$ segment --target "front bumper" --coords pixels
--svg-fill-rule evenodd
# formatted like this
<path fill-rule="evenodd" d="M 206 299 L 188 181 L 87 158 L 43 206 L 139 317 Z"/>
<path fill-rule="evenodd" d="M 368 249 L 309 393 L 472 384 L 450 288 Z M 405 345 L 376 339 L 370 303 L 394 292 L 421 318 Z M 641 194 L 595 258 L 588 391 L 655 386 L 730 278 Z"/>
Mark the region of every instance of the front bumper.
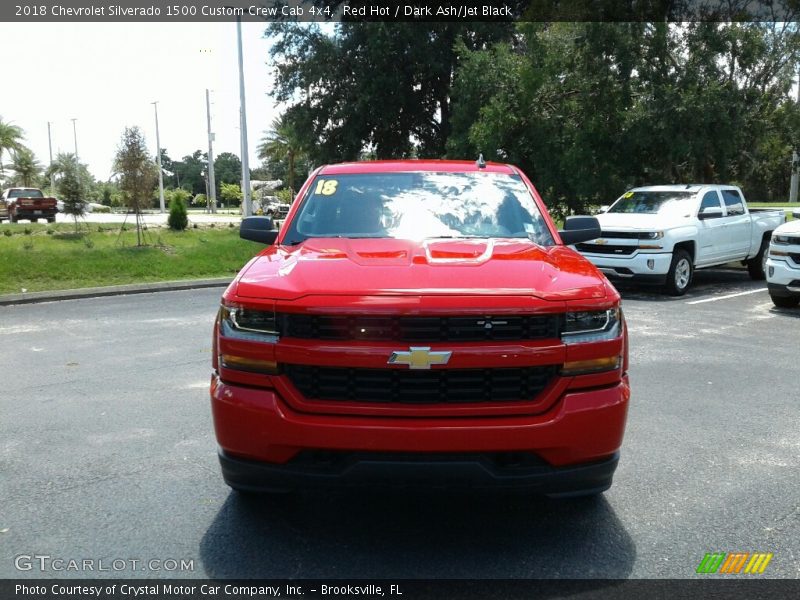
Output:
<path fill-rule="evenodd" d="M 599 492 L 610 486 L 624 431 L 630 392 L 627 375 L 617 384 L 600 389 L 569 391 L 545 413 L 534 415 L 491 417 L 379 417 L 309 414 L 293 411 L 274 391 L 224 383 L 214 374 L 211 384 L 211 401 L 224 478 L 233 488 L 249 490 L 276 490 L 304 488 L 311 485 L 423 485 L 435 487 L 519 487 L 540 493 L 562 495 Z"/>
<path fill-rule="evenodd" d="M 619 256 L 590 253 L 582 254 L 608 277 L 623 280 L 632 280 L 651 283 L 664 283 L 672 261 L 672 253 L 658 253 L 635 251 L 631 256 Z"/>
<path fill-rule="evenodd" d="M 789 262 L 789 260 L 769 257 L 767 261 L 767 280 L 769 292 L 772 296 L 791 297 L 795 297 L 800 296 L 800 266 L 796 266 L 793 262 Z"/>

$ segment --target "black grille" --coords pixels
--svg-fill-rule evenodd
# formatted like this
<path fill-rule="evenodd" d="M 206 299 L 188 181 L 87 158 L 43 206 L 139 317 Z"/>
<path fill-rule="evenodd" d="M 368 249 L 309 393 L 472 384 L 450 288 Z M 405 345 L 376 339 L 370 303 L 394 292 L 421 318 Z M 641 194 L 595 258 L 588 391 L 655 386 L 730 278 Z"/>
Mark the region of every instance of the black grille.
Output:
<path fill-rule="evenodd" d="M 438 317 L 425 317 L 419 316 L 407 317 L 344 315 L 312 315 L 284 313 L 277 315 L 279 332 L 284 336 L 307 339 L 424 342 L 455 341 L 455 342 L 532 340 L 558 338 L 561 330 L 561 315 Z"/>
<path fill-rule="evenodd" d="M 629 239 L 639 239 L 642 234 L 638 232 L 612 231 L 601 231 L 601 237 L 606 238 Z"/>
<path fill-rule="evenodd" d="M 558 366 L 548 366 L 517 368 L 415 370 L 351 368 L 339 368 L 284 364 L 283 371 L 306 399 L 312 400 L 387 403 L 435 404 L 485 402 L 533 401 L 556 375 Z"/>
<path fill-rule="evenodd" d="M 601 254 L 618 255 L 630 255 L 639 248 L 636 246 L 605 245 L 585 243 L 575 245 L 577 249 L 582 252 L 588 252 Z"/>

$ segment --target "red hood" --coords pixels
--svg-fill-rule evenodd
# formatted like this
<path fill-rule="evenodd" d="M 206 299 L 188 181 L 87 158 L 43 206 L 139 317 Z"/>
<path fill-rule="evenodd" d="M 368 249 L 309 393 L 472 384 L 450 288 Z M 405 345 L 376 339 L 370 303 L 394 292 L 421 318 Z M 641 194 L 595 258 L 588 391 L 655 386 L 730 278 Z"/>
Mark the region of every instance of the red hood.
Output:
<path fill-rule="evenodd" d="M 570 249 L 562 246 L 542 247 L 527 240 L 425 240 L 316 238 L 295 246 L 271 246 L 252 261 L 232 287 L 237 297 L 282 300 L 292 300 L 308 295 L 526 295 L 554 301 L 601 299 L 606 297 L 604 277 L 592 264 Z"/>

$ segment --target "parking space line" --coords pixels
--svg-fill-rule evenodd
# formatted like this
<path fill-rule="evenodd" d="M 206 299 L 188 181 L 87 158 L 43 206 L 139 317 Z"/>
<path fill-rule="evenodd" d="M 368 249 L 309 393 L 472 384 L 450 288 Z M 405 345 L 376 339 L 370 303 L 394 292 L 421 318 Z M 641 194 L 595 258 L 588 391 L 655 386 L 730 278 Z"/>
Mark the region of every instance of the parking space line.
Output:
<path fill-rule="evenodd" d="M 687 302 L 685 303 L 691 305 L 727 299 L 745 295 L 767 291 L 767 288 L 759 288 L 759 289 L 742 292 L 709 298 Z"/>

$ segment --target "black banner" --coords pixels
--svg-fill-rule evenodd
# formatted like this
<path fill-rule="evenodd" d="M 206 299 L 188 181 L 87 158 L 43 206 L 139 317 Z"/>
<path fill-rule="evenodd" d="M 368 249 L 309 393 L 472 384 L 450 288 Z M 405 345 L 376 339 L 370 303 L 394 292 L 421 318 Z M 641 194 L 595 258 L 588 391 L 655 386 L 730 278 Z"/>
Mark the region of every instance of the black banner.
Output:
<path fill-rule="evenodd" d="M 800 580 L 778 580 L 762 579 L 751 576 L 724 578 L 698 576 L 698 579 L 682 580 L 346 580 L 122 580 L 105 579 L 87 580 L 78 579 L 56 580 L 0 580 L 0 599 L 8 600 L 263 600 L 275 598 L 315 600 L 353 598 L 368 600 L 386 599 L 405 600 L 447 600 L 452 599 L 477 600 L 526 600 L 534 598 L 574 598 L 580 600 L 602 600 L 616 598 L 645 598 L 649 600 L 708 599 L 765 599 L 776 600 L 800 597 Z"/>
<path fill-rule="evenodd" d="M 522 21 L 552 22 L 559 21 L 595 21 L 600 22 L 663 21 L 676 22 L 699 21 L 758 21 L 765 22 L 798 20 L 800 0 L 467 0 L 39 0 L 4 0 L 0 5 L 0 21 L 55 22 L 173 22 L 253 21 L 341 22 L 346 21 L 415 22 Z"/>

